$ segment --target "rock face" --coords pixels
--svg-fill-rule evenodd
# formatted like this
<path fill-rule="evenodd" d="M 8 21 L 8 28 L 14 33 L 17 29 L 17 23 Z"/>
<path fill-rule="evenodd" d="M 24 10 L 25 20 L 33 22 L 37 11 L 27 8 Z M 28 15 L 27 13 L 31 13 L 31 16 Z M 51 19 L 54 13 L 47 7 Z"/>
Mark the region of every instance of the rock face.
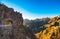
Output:
<path fill-rule="evenodd" d="M 12 8 L 8 8 L 8 7 L 2 4 L 0 4 L 0 39 L 35 39 L 34 35 L 30 32 L 31 31 L 23 26 L 23 21 L 22 14 L 18 12 L 15 12 Z"/>
<path fill-rule="evenodd" d="M 49 20 L 48 24 L 43 25 L 47 28 L 46 29 L 34 35 L 38 38 L 36 39 L 60 39 L 60 16 L 56 16 L 56 17 L 50 19 L 50 22 Z"/>
<path fill-rule="evenodd" d="M 23 24 L 27 27 L 33 32 L 31 33 L 35 33 L 34 34 L 39 32 L 45 29 L 44 24 L 47 24 L 50 19 L 51 18 L 46 17 L 46 18 L 39 19 L 31 20 L 28 19 L 24 19 Z"/>

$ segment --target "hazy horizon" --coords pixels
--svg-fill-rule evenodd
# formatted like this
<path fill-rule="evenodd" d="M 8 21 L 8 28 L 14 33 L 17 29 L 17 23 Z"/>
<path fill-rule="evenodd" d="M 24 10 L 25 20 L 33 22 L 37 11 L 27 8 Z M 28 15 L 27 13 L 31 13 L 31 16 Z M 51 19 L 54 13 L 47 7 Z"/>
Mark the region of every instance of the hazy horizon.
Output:
<path fill-rule="evenodd" d="M 59 4 L 60 1 L 58 0 L 0 0 L 0 2 L 4 4 L 9 7 L 13 8 L 14 10 L 22 13 L 24 19 L 33 19 L 40 18 L 38 19 L 48 17 L 56 16 L 60 15 L 60 2 Z"/>

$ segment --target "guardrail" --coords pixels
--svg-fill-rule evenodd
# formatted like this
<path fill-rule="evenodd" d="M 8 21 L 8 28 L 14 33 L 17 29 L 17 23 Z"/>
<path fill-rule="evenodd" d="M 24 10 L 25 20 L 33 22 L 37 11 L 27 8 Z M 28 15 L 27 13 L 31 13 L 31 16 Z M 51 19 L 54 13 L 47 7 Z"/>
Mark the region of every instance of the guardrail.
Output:
<path fill-rule="evenodd" d="M 0 25 L 0 27 L 12 26 L 12 24 L 7 24 L 3 25 L 4 24 Z"/>

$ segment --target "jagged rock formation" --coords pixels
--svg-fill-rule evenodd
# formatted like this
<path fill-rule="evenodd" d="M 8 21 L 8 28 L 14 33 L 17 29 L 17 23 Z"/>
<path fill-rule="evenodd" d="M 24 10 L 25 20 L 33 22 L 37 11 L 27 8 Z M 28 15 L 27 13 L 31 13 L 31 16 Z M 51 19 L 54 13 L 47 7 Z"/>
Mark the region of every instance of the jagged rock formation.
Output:
<path fill-rule="evenodd" d="M 50 21 L 48 22 L 49 23 L 44 25 L 46 29 L 34 35 L 38 38 L 36 39 L 60 39 L 60 16 L 56 16 L 56 17 L 50 19 Z"/>
<path fill-rule="evenodd" d="M 50 19 L 51 18 L 45 17 L 47 18 L 37 19 L 33 20 L 25 19 L 24 20 L 23 24 L 27 27 L 33 32 L 31 33 L 35 33 L 34 34 L 39 32 L 45 29 L 44 26 L 44 24 L 47 24 Z"/>
<path fill-rule="evenodd" d="M 31 31 L 23 26 L 23 21 L 22 14 L 18 12 L 15 12 L 12 8 L 8 8 L 8 7 L 2 4 L 0 4 L 0 39 L 35 39 L 34 35 L 31 33 Z"/>

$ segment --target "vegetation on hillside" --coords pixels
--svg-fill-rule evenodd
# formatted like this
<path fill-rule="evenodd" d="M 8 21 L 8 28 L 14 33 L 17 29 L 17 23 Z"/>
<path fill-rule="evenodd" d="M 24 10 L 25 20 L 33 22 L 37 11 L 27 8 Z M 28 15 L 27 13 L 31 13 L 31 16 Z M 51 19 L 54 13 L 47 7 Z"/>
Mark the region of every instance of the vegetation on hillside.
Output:
<path fill-rule="evenodd" d="M 58 17 L 51 18 L 49 22 L 47 22 L 49 23 L 44 25 L 46 29 L 40 32 L 35 34 L 36 38 L 39 39 L 60 39 L 60 16 L 56 16 Z"/>

